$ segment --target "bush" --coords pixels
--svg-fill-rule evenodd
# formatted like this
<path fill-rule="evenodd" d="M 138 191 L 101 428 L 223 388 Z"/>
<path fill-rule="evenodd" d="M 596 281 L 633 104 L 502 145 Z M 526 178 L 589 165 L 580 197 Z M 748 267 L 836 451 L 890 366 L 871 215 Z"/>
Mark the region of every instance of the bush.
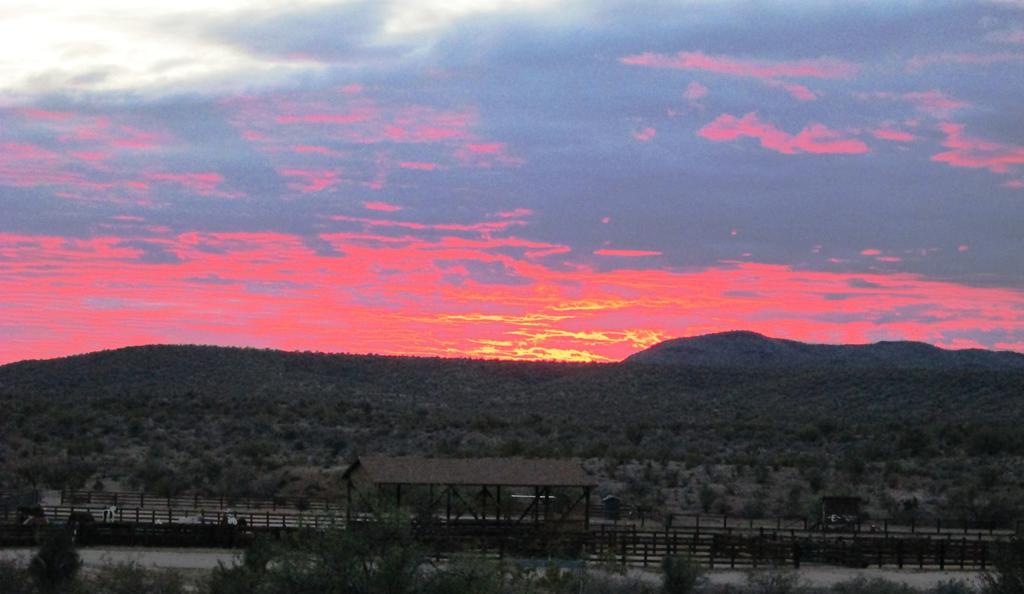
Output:
<path fill-rule="evenodd" d="M 136 594 L 145 592 L 147 594 L 183 594 L 186 590 L 185 581 L 179 573 L 169 570 L 150 570 L 134 562 L 125 562 L 105 566 L 100 569 L 89 579 L 87 591 L 91 594 Z"/>
<path fill-rule="evenodd" d="M 747 574 L 747 587 L 752 594 L 792 594 L 800 590 L 800 577 L 796 572 L 779 570 L 780 571 L 755 571 Z"/>
<path fill-rule="evenodd" d="M 37 591 L 28 574 L 23 567 L 14 561 L 0 560 L 0 584 L 6 594 L 35 594 Z"/>
<path fill-rule="evenodd" d="M 68 590 L 74 583 L 81 566 L 81 561 L 72 541 L 71 533 L 61 530 L 49 534 L 43 542 L 39 550 L 30 563 L 28 569 L 38 588 L 45 592 L 62 592 Z"/>
<path fill-rule="evenodd" d="M 1024 591 L 1024 538 L 1017 537 L 1011 540 L 1008 544 L 993 561 L 994 570 L 984 575 L 983 580 L 986 594 L 1019 594 Z"/>
<path fill-rule="evenodd" d="M 831 591 L 836 594 L 919 594 L 916 590 L 904 584 L 880 578 L 868 579 L 861 577 L 834 584 Z"/>
<path fill-rule="evenodd" d="M 929 594 L 977 594 L 977 589 L 967 582 L 962 580 L 951 580 L 941 582 L 933 588 L 929 590 Z"/>
<path fill-rule="evenodd" d="M 663 591 L 667 594 L 689 594 L 697 591 L 698 587 L 704 583 L 704 571 L 695 563 L 686 557 L 676 556 L 670 556 L 665 558 L 662 565 L 663 573 Z"/>

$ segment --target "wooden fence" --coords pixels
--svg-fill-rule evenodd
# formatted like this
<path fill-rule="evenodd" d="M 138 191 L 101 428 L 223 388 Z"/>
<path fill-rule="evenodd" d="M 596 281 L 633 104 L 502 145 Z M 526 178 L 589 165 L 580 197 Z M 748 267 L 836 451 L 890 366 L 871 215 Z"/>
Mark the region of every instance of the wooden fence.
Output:
<path fill-rule="evenodd" d="M 857 567 L 883 567 L 952 570 L 985 570 L 1008 541 L 979 538 L 944 536 L 827 535 L 795 536 L 782 532 L 733 534 L 677 530 L 658 531 L 609 529 L 564 532 L 541 528 L 515 528 L 492 525 L 441 524 L 414 528 L 419 541 L 431 555 L 442 559 L 466 553 L 494 557 L 577 559 L 643 567 L 658 566 L 666 556 L 682 555 L 710 568 L 748 568 L 818 564 Z M 282 538 L 303 530 L 316 531 L 315 525 L 296 526 L 158 523 L 127 522 L 24 526 L 13 523 L 0 524 L 0 546 L 34 546 L 49 530 L 72 530 L 79 544 L 86 546 L 245 547 L 258 537 Z"/>
<path fill-rule="evenodd" d="M 164 521 L 170 510 L 170 517 L 205 516 L 219 522 L 218 512 L 230 509 L 238 515 L 267 526 L 290 526 L 292 522 L 320 524 L 334 522 L 338 515 L 344 516 L 346 501 L 321 498 L 287 497 L 259 498 L 206 497 L 197 495 L 168 497 L 130 491 L 61 491 L 61 506 L 79 506 L 90 509 L 109 507 L 143 510 L 140 516 L 157 517 Z M 634 506 L 622 505 L 619 512 L 620 521 L 606 521 L 604 507 L 598 504 L 590 507 L 591 522 L 595 525 L 626 526 L 654 530 L 665 526 L 677 530 L 739 534 L 764 531 L 787 532 L 792 536 L 820 534 L 820 530 L 809 524 L 806 518 L 771 518 L 753 519 L 724 515 L 682 513 L 646 510 Z M 1024 536 L 1024 524 L 1020 521 L 1001 526 L 990 522 L 978 522 L 967 519 L 936 519 L 927 522 L 912 520 L 908 523 L 899 523 L 886 518 L 861 521 L 846 532 L 859 534 L 910 535 L 958 535 L 972 537 L 983 535 L 994 537 Z"/>
<path fill-rule="evenodd" d="M 60 505 L 113 506 L 117 507 L 171 509 L 199 509 L 220 510 L 228 508 L 250 510 L 286 510 L 331 512 L 345 509 L 345 502 L 320 498 L 288 497 L 258 498 L 248 497 L 215 497 L 194 495 L 182 496 L 160 496 L 139 492 L 117 491 L 60 491 Z"/>

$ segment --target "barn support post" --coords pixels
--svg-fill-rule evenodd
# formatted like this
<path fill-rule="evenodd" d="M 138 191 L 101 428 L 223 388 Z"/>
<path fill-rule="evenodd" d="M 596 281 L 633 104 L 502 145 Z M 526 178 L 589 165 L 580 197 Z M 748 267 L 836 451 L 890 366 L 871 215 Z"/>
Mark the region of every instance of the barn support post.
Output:
<path fill-rule="evenodd" d="M 500 524 L 502 521 L 501 496 L 501 485 L 496 485 L 496 512 L 495 516 L 496 522 Z"/>
<path fill-rule="evenodd" d="M 585 491 L 585 499 L 584 522 L 584 526 L 585 530 L 590 530 L 590 506 L 591 488 L 588 486 L 584 487 Z"/>
<path fill-rule="evenodd" d="M 446 524 L 451 524 L 451 494 L 452 486 L 448 485 L 445 491 L 446 501 Z"/>
<path fill-rule="evenodd" d="M 352 514 L 352 483 L 351 478 L 346 480 L 346 505 L 345 510 L 346 528 L 351 524 Z"/>

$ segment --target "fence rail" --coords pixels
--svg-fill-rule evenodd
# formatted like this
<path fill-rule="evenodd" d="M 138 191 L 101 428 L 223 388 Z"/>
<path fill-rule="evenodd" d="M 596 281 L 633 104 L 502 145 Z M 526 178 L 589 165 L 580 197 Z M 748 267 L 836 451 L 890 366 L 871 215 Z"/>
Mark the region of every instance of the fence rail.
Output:
<path fill-rule="evenodd" d="M 683 555 L 706 567 L 748 568 L 818 564 L 854 567 L 883 567 L 952 570 L 985 570 L 1006 544 L 1006 539 L 924 536 L 792 535 L 782 532 L 731 534 L 676 530 L 655 531 L 610 529 L 570 532 L 527 526 L 513 528 L 493 525 L 439 524 L 413 527 L 420 542 L 434 557 L 446 558 L 465 553 L 495 557 L 569 558 L 645 567 L 658 566 L 666 556 Z M 280 538 L 304 530 L 317 530 L 316 525 L 234 525 L 220 524 L 124 522 L 37 525 L 0 524 L 0 546 L 33 546 L 50 530 L 72 530 L 80 546 L 245 547 L 258 537 Z M 355 530 L 369 523 L 359 522 L 348 527 Z"/>
<path fill-rule="evenodd" d="M 248 497 L 216 497 L 195 495 L 183 496 L 160 496 L 140 492 L 118 491 L 61 491 L 60 498 L 61 505 L 91 505 L 164 509 L 169 508 L 206 509 L 215 510 L 231 508 L 250 510 L 263 510 L 328 511 L 345 509 L 345 502 L 321 498 L 289 497 L 256 498 Z"/>

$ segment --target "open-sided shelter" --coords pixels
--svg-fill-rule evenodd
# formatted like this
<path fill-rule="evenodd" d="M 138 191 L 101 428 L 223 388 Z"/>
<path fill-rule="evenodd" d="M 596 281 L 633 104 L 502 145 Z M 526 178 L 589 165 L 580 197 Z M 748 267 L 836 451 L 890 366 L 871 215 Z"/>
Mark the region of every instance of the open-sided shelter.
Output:
<path fill-rule="evenodd" d="M 346 483 L 348 519 L 360 511 L 373 513 L 386 508 L 414 507 L 436 520 L 443 519 L 446 523 L 463 522 L 506 524 L 558 524 L 583 522 L 584 527 L 589 527 L 590 494 L 596 483 L 584 471 L 579 461 L 563 459 L 487 458 L 436 458 L 365 456 L 356 460 L 342 475 Z"/>

